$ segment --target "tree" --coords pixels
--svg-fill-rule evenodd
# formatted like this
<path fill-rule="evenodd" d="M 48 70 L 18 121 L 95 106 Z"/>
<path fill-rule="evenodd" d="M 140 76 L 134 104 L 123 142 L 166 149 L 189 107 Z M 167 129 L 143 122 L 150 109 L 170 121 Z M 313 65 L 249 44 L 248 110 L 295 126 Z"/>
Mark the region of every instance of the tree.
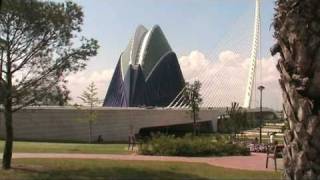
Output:
<path fill-rule="evenodd" d="M 200 93 L 201 83 L 200 81 L 196 81 L 192 84 L 186 83 L 186 85 L 183 94 L 184 102 L 189 109 L 190 109 L 191 115 L 193 119 L 193 135 L 196 135 L 197 133 L 197 119 L 199 118 L 199 114 L 200 106 L 202 102 L 201 94 Z"/>
<path fill-rule="evenodd" d="M 57 2 L 34 0 L 3 0 L 0 15 L 0 38 L 5 40 L 5 44 L 3 62 L 3 66 L 0 73 L 3 86 L 1 90 L 4 95 L 4 114 L 6 133 L 6 137 L 2 163 L 4 169 L 9 169 L 11 165 L 13 139 L 12 114 L 29 105 L 34 104 L 48 95 L 49 90 L 56 86 L 63 81 L 67 75 L 84 69 L 89 58 L 97 54 L 98 44 L 96 40 L 92 39 L 88 39 L 80 36 L 81 28 L 83 21 L 83 13 L 80 6 L 72 2 L 57 3 Z"/>
<path fill-rule="evenodd" d="M 38 105 L 57 106 L 63 106 L 67 104 L 70 99 L 71 101 L 70 92 L 67 88 L 67 86 L 63 83 L 55 86 L 48 90 L 47 89 L 46 96 L 45 96 L 36 100 L 34 103 L 34 105 Z M 0 94 L 0 105 L 4 103 L 4 94 Z M 24 96 L 33 96 L 33 92 L 29 92 L 29 94 L 24 94 Z M 20 98 L 17 98 L 16 101 L 17 104 L 22 103 L 20 100 Z M 12 87 L 12 91 L 14 94 L 15 90 L 15 86 Z M 0 89 L 2 88 L 0 82 Z"/>
<path fill-rule="evenodd" d="M 285 175 L 287 179 L 320 179 L 320 162 L 319 158 L 320 150 L 320 59 L 320 0 L 277 0 L 276 5 L 273 26 L 275 31 L 274 36 L 278 41 L 271 50 L 272 56 L 279 52 L 280 56 L 277 66 L 280 73 L 280 83 L 283 93 L 283 109 L 289 125 L 289 129 L 285 131 L 284 166 Z"/>
<path fill-rule="evenodd" d="M 232 102 L 231 104 L 231 108 L 228 107 L 226 111 L 226 116 L 223 120 L 225 123 L 224 128 L 227 128 L 227 131 L 232 132 L 233 132 L 236 137 L 236 134 L 240 133 L 240 131 L 246 129 L 249 125 L 247 114 L 246 110 L 239 106 L 239 103 L 235 102 Z"/>
<path fill-rule="evenodd" d="M 236 102 L 232 102 L 231 105 L 231 107 L 227 107 L 225 114 L 221 115 L 218 122 L 219 124 L 219 132 L 227 133 L 231 133 L 235 135 L 239 133 L 240 133 L 241 130 L 244 130 L 248 128 L 248 127 L 252 127 L 250 123 L 251 123 L 250 119 L 248 117 L 247 111 L 238 105 L 240 104 Z"/>
<path fill-rule="evenodd" d="M 53 106 L 51 105 L 58 106 L 63 106 L 67 105 L 69 100 L 71 100 L 70 93 L 70 92 L 65 84 L 59 84 L 51 89 L 48 93 L 48 95 L 44 97 L 45 98 L 39 100 L 39 104 L 42 105 L 47 105 Z"/>
<path fill-rule="evenodd" d="M 97 89 L 93 81 L 87 88 L 87 90 L 83 92 L 81 96 L 79 97 L 83 102 L 84 103 L 90 107 L 87 119 L 89 124 L 89 143 L 92 143 L 92 125 L 95 120 L 96 122 L 97 117 L 97 113 L 93 110 L 93 107 L 97 106 L 100 102 L 100 101 L 97 97 Z"/>

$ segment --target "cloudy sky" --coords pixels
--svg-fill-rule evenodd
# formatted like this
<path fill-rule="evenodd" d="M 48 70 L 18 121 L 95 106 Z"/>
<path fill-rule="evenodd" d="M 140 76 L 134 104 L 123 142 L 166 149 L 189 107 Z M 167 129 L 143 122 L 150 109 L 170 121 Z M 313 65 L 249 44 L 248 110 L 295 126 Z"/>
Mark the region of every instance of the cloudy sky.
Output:
<path fill-rule="evenodd" d="M 68 77 L 73 102 L 79 102 L 78 97 L 90 82 L 95 82 L 99 91 L 99 98 L 103 99 L 105 95 L 115 67 L 121 53 L 125 49 L 137 26 L 141 24 L 150 29 L 153 25 L 158 24 L 164 32 L 172 48 L 177 54 L 184 76 L 186 80 L 199 79 L 203 82 L 202 94 L 208 103 L 217 104 L 233 100 L 243 103 L 247 73 L 248 59 L 250 53 L 253 29 L 255 0 L 249 0 L 135 0 L 74 0 L 83 7 L 85 18 L 82 32 L 85 36 L 97 39 L 101 47 L 97 56 L 91 59 L 86 70 Z M 271 23 L 273 15 L 274 0 L 262 0 L 261 7 L 262 30 L 261 35 L 261 49 L 260 56 L 262 67 L 262 78 L 260 78 L 260 65 L 258 69 L 257 85 L 262 84 L 266 86 L 265 95 L 265 105 L 277 109 L 281 108 L 281 95 L 277 81 L 278 73 L 275 67 L 276 59 L 270 56 L 269 49 L 273 43 Z"/>

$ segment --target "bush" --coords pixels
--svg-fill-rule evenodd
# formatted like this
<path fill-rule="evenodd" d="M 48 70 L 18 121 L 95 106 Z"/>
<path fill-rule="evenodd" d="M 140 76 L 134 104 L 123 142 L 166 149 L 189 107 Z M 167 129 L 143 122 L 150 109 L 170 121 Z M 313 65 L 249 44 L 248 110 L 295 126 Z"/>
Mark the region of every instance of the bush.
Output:
<path fill-rule="evenodd" d="M 141 143 L 139 147 L 139 153 L 146 155 L 155 155 L 178 156 L 217 156 L 240 155 L 250 155 L 250 150 L 246 147 L 241 145 L 229 143 L 229 142 L 222 138 L 218 138 L 214 139 L 210 136 L 198 136 L 194 137 L 189 134 L 183 137 L 175 137 L 174 135 L 154 134 L 148 139 Z"/>

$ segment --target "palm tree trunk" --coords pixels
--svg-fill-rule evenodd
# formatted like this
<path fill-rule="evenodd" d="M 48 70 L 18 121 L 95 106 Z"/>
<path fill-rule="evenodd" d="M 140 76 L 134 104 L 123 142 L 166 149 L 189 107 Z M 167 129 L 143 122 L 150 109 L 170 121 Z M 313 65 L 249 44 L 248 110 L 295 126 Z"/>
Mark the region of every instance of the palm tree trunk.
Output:
<path fill-rule="evenodd" d="M 274 27 L 275 31 L 274 36 L 278 41 L 271 50 L 272 54 L 280 53 L 280 57 L 277 67 L 280 73 L 281 77 L 279 81 L 283 92 L 283 108 L 286 118 L 289 123 L 289 129 L 285 131 L 284 167 L 285 174 L 287 179 L 320 179 L 320 85 L 320 0 L 276 0 L 276 12 L 274 18 Z"/>

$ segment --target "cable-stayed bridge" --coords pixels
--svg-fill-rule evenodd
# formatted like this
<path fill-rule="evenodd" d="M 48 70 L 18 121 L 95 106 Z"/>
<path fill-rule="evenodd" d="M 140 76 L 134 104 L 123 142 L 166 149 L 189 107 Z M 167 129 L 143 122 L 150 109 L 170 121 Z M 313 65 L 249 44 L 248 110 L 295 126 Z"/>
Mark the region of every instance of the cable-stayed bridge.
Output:
<path fill-rule="evenodd" d="M 255 3 L 254 15 L 254 19 L 251 26 L 250 26 L 253 31 L 247 30 L 247 24 L 241 22 L 241 18 L 238 23 L 235 23 L 235 29 L 241 31 L 242 27 L 246 33 L 241 37 L 234 38 L 231 33 L 231 39 L 224 39 L 225 43 L 221 43 L 217 49 L 218 54 L 208 60 L 204 65 L 199 67 L 187 81 L 192 82 L 197 80 L 201 82 L 202 86 L 200 93 L 203 99 L 202 107 L 209 107 L 213 108 L 218 107 L 225 107 L 230 106 L 232 102 L 238 102 L 243 108 L 254 108 L 257 103 L 256 90 L 258 85 L 261 85 L 262 81 L 261 60 L 261 33 L 260 4 L 260 0 L 256 0 Z M 184 99 L 183 93 L 185 89 L 184 87 L 180 92 L 168 106 L 168 108 L 186 108 L 187 106 Z"/>
<path fill-rule="evenodd" d="M 239 102 L 241 106 L 248 108 L 252 108 L 256 107 L 256 95 L 257 84 L 261 84 L 262 77 L 259 71 L 259 66 L 261 69 L 260 44 L 261 35 L 260 20 L 260 0 L 255 0 L 255 8 L 248 12 L 250 17 L 254 17 L 248 25 L 241 18 L 247 19 L 247 14 L 239 18 L 237 22 L 233 23 L 233 30 L 219 43 L 215 50 L 216 55 L 202 59 L 201 64 L 195 71 L 188 74 L 184 74 L 185 79 L 190 82 L 198 80 L 202 83 L 202 88 L 200 92 L 204 101 L 197 122 L 205 124 L 212 128 L 213 132 L 217 130 L 218 115 L 219 116 L 225 113 L 226 107 L 230 106 L 231 102 Z M 126 108 L 104 107 L 96 107 L 93 109 L 97 114 L 97 118 L 92 131 L 93 139 L 97 139 L 101 135 L 105 141 L 126 141 L 129 130 L 133 129 L 134 133 L 139 133 L 142 129 L 158 127 L 163 128 L 180 125 L 192 124 L 193 121 L 184 102 L 182 90 L 174 99 L 167 108 L 142 108 L 130 107 Z M 78 109 L 74 107 L 28 107 L 15 114 L 14 128 L 16 129 L 15 138 L 19 139 L 32 140 L 53 141 L 57 140 L 86 141 L 88 138 L 88 123 L 85 121 L 80 121 L 90 109 L 85 107 Z M 4 120 L 0 109 L 0 137 L 4 137 Z M 233 31 L 243 32 L 240 37 L 234 37 Z M 256 110 L 252 109 L 248 112 Z"/>

